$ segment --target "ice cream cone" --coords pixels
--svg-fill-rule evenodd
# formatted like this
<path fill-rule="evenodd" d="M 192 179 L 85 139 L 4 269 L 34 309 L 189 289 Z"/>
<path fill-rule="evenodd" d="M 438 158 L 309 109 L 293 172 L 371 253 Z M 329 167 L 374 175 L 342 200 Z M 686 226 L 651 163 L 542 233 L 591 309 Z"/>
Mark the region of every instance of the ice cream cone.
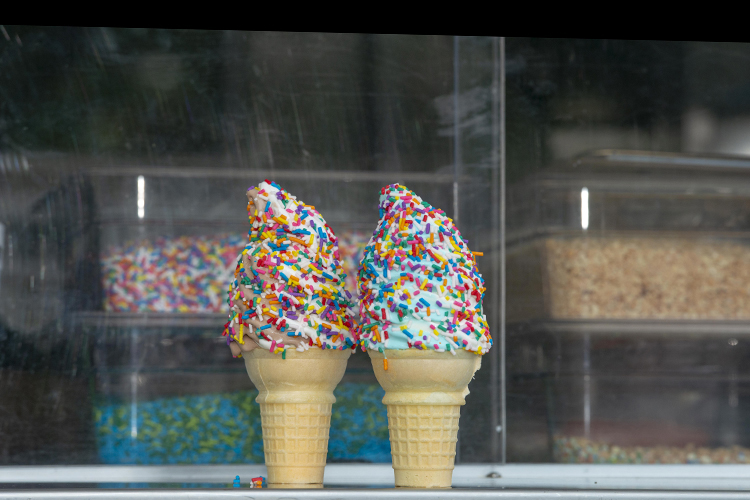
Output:
<path fill-rule="evenodd" d="M 259 348 L 243 355 L 248 374 L 260 393 L 256 400 L 260 405 L 265 461 L 268 472 L 268 485 L 295 484 L 300 486 L 322 484 L 327 454 L 332 404 L 336 401 L 332 392 L 343 377 L 351 350 L 341 350 L 312 348 L 304 352 L 288 349 L 284 359 L 279 355 Z"/>
<path fill-rule="evenodd" d="M 468 384 L 481 365 L 481 357 L 474 353 L 458 350 L 455 355 L 446 352 L 410 349 L 406 350 L 386 350 L 385 355 L 377 351 L 368 350 L 377 380 L 386 392 L 383 403 L 387 405 L 388 423 L 396 487 L 427 488 L 450 488 L 455 458 L 460 406 L 465 404 L 465 396 L 469 393 Z M 387 368 L 384 362 L 387 358 Z"/>

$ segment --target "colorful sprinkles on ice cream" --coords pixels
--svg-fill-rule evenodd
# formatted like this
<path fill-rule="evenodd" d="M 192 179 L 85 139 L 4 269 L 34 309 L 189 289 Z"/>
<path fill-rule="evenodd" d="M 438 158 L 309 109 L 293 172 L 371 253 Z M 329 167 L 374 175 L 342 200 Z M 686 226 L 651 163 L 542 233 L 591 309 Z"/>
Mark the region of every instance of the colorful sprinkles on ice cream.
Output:
<path fill-rule="evenodd" d="M 301 352 L 314 346 L 324 349 L 345 349 L 354 347 L 358 342 L 353 333 L 356 300 L 343 286 L 346 276 L 341 267 L 337 238 L 315 208 L 304 204 L 274 183 L 266 181 L 248 190 L 248 214 L 252 227 L 249 233 L 249 242 L 239 256 L 233 279 L 230 284 L 228 302 L 231 314 L 223 332 L 236 357 L 258 346 L 271 352 L 284 354 L 289 347 Z"/>
<path fill-rule="evenodd" d="M 461 348 L 479 354 L 485 354 L 493 344 L 482 306 L 485 291 L 484 282 L 476 267 L 475 253 L 471 252 L 450 218 L 402 185 L 395 184 L 382 188 L 379 205 L 380 221 L 365 250 L 358 276 L 361 321 L 358 332 L 362 349 L 414 349 L 454 352 Z"/>

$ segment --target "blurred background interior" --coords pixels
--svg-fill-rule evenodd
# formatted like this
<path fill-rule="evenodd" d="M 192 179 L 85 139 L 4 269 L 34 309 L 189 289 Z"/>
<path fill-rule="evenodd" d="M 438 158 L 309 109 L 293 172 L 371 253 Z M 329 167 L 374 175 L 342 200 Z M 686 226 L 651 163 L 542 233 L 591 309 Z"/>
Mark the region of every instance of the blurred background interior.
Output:
<path fill-rule="evenodd" d="M 376 223 L 379 188 L 399 181 L 451 215 L 475 252 L 489 289 L 484 304 L 497 345 L 484 359 L 462 411 L 457 462 L 732 463 L 750 461 L 750 387 L 748 373 L 750 306 L 750 45 L 722 43 L 216 31 L 0 26 L 0 465 L 263 463 L 259 413 L 243 362 L 233 359 L 221 333 L 226 314 L 225 289 L 248 230 L 245 190 L 268 177 L 319 210 L 339 237 L 352 291 L 360 254 Z M 333 410 L 329 462 L 389 462 L 390 458 L 385 407 L 366 354 L 353 355 Z"/>

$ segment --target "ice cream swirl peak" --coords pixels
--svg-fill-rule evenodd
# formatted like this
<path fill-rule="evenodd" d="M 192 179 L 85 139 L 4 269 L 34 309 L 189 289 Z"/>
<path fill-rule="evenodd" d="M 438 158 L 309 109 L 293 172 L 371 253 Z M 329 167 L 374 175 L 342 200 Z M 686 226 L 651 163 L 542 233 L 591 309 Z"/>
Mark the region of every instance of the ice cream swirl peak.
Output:
<path fill-rule="evenodd" d="M 248 243 L 239 256 L 234 276 L 228 290 L 229 320 L 225 326 L 224 333 L 235 357 L 258 347 L 283 355 L 290 347 L 302 352 L 312 347 L 326 349 L 345 349 L 353 347 L 358 341 L 353 335 L 356 300 L 344 287 L 344 275 L 339 258 L 338 241 L 331 229 L 314 207 L 304 204 L 274 183 L 266 181 L 248 190 L 248 214 L 252 227 L 248 234 Z"/>
<path fill-rule="evenodd" d="M 485 293 L 484 281 L 476 266 L 475 253 L 471 251 L 451 219 L 402 185 L 394 184 L 381 189 L 379 206 L 380 220 L 364 252 L 358 275 L 361 321 L 358 331 L 362 348 L 382 351 L 386 349 L 415 349 L 453 352 L 462 349 L 480 354 L 486 353 L 493 344 L 481 303 Z"/>

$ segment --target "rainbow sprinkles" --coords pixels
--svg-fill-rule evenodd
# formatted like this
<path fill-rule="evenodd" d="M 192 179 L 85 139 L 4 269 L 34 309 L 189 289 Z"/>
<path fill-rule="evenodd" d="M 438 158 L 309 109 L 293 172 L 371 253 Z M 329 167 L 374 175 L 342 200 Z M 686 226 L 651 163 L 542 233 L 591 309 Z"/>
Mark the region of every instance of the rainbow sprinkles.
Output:
<path fill-rule="evenodd" d="M 303 204 L 276 184 L 267 180 L 248 190 L 248 214 L 252 227 L 249 233 L 249 241 L 238 257 L 234 275 L 228 290 L 229 320 L 225 326 L 224 333 L 235 357 L 258 347 L 284 355 L 287 349 L 293 348 L 301 352 L 313 347 L 325 349 L 346 349 L 355 347 L 358 341 L 353 332 L 356 300 L 344 288 L 345 275 L 341 266 L 337 238 L 320 214 L 311 206 Z"/>
<path fill-rule="evenodd" d="M 462 349 L 481 355 L 490 349 L 492 340 L 481 303 L 485 293 L 484 281 L 476 266 L 475 256 L 482 253 L 471 251 L 452 221 L 439 209 L 434 208 L 406 187 L 395 183 L 382 189 L 379 203 L 380 217 L 378 225 L 364 252 L 358 275 L 361 321 L 357 332 L 363 350 L 406 349 L 434 350 L 440 352 Z"/>

